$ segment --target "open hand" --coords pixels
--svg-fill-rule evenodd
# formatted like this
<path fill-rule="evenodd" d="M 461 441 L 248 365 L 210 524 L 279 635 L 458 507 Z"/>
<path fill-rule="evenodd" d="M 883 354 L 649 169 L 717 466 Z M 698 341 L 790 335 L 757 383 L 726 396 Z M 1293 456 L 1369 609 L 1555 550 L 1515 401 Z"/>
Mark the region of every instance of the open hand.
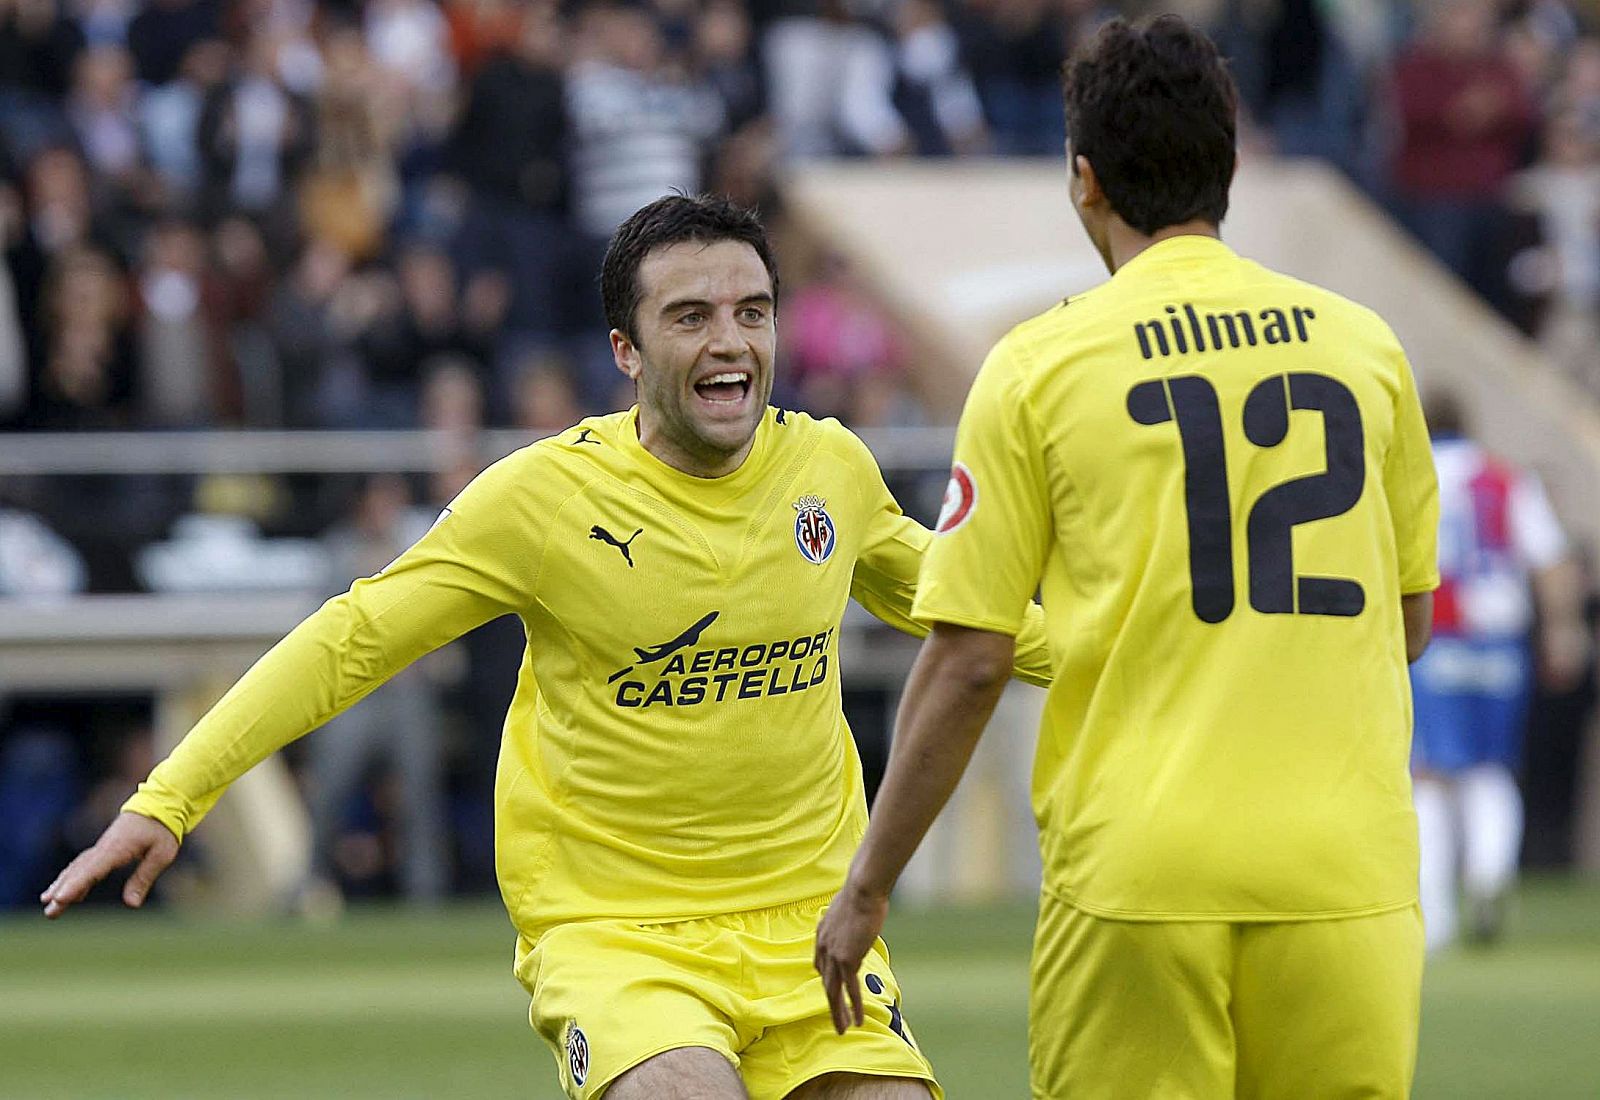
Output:
<path fill-rule="evenodd" d="M 46 918 L 54 919 L 85 898 L 91 888 L 114 870 L 137 860 L 138 866 L 124 887 L 122 901 L 131 908 L 140 908 L 156 878 L 174 861 L 179 849 L 179 841 L 167 827 L 154 819 L 130 812 L 122 812 L 102 834 L 94 845 L 77 856 L 56 878 L 40 896 Z"/>

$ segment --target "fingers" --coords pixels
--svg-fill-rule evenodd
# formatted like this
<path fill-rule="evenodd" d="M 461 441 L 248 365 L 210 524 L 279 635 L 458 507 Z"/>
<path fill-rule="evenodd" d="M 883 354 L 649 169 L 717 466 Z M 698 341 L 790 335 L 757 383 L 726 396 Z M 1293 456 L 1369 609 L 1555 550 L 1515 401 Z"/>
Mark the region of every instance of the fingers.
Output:
<path fill-rule="evenodd" d="M 836 1033 L 842 1035 L 846 1032 L 850 1024 L 850 1017 L 846 1002 L 845 988 L 847 981 L 842 965 L 830 958 L 827 962 L 827 971 L 824 977 L 824 985 L 829 1005 L 831 1019 Z"/>
<path fill-rule="evenodd" d="M 159 876 L 173 861 L 176 853 L 153 845 L 146 853 L 124 887 L 123 896 L 124 903 L 130 907 L 137 908 L 141 906 L 151 887 Z"/>
<path fill-rule="evenodd" d="M 178 850 L 177 839 L 160 824 L 135 814 L 124 813 L 106 829 L 94 846 L 79 854 L 40 896 L 46 918 L 54 919 L 87 896 L 88 892 L 114 870 L 137 859 L 141 862 L 124 890 L 123 899 L 129 906 L 140 907 L 156 878 L 173 862 Z"/>
<path fill-rule="evenodd" d="M 821 976 L 832 1022 L 837 1034 L 844 1035 L 852 1022 L 859 1027 L 864 1021 L 864 1012 L 858 976 L 858 964 L 852 965 L 832 956 L 819 944 L 814 957 L 814 965 Z"/>
<path fill-rule="evenodd" d="M 862 1026 L 864 1022 L 864 1011 L 858 967 L 851 967 L 846 978 L 846 988 L 848 992 L 852 1010 L 853 1021 L 856 1026 Z"/>
<path fill-rule="evenodd" d="M 72 905 L 82 901 L 92 887 L 106 877 L 110 872 L 130 859 L 131 855 L 119 856 L 102 848 L 97 844 L 74 859 L 40 897 L 45 906 L 44 915 L 53 920 Z"/>

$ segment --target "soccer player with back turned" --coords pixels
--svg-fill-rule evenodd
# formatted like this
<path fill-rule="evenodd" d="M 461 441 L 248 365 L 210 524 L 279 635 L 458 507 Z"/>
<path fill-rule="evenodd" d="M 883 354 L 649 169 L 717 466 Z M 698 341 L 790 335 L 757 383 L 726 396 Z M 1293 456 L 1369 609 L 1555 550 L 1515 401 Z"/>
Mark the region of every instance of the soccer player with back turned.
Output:
<path fill-rule="evenodd" d="M 1406 767 L 1411 716 L 1406 664 L 1425 647 L 1436 571 L 1437 492 L 1425 428 L 1408 362 L 1391 331 L 1371 310 L 1238 257 L 1218 239 L 1235 165 L 1235 89 L 1211 42 L 1171 15 L 1137 26 L 1111 22 L 1066 67 L 1070 199 L 1112 278 L 1015 328 L 997 344 L 977 377 L 958 429 L 953 478 L 914 606 L 934 625 L 906 687 L 888 774 L 845 887 L 821 924 L 816 958 L 841 1029 L 860 1016 L 857 965 L 885 916 L 889 889 L 958 778 L 999 692 L 1029 596 L 1041 589 L 1055 662 L 1032 785 L 1045 869 L 1032 975 L 1030 1057 L 1035 1098 L 1405 1097 L 1413 1072 L 1424 947 L 1417 898 L 1417 831 Z"/>
<path fill-rule="evenodd" d="M 532 994 L 531 1021 L 555 1053 L 564 1090 L 576 1100 L 923 1100 L 940 1095 L 928 1062 L 915 1045 L 881 941 L 870 952 L 867 1027 L 842 1038 L 835 1033 L 812 958 L 816 918 L 839 887 L 867 822 L 860 766 L 841 708 L 837 628 L 851 596 L 889 624 L 922 635 L 909 614 L 929 531 L 900 513 L 865 445 L 836 422 L 771 408 L 777 278 L 764 230 L 753 215 L 725 202 L 671 196 L 643 208 L 618 229 L 603 264 L 602 286 L 616 365 L 637 384 L 637 407 L 590 420 L 508 456 L 475 480 L 412 550 L 323 607 L 264 657 L 152 773 L 104 836 L 45 891 L 46 915 L 57 916 L 118 864 L 141 860 L 124 896 L 135 905 L 227 785 L 264 756 L 353 703 L 414 658 L 503 613 L 521 617 L 528 643 L 505 729 L 496 788 L 496 869 L 517 937 L 516 974 Z M 1031 683 L 1049 682 L 1041 616 L 1034 606 L 1016 665 Z"/>

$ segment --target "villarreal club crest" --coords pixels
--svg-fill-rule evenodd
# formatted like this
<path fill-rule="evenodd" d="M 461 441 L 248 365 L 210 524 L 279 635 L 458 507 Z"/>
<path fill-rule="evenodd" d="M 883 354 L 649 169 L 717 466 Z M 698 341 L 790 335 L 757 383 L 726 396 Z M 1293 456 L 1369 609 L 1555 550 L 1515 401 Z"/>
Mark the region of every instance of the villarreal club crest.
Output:
<path fill-rule="evenodd" d="M 803 557 L 808 561 L 817 565 L 825 563 L 834 551 L 837 540 L 837 532 L 833 521 L 825 507 L 826 501 L 814 495 L 803 496 L 793 505 L 797 512 L 794 529 L 796 545 Z"/>

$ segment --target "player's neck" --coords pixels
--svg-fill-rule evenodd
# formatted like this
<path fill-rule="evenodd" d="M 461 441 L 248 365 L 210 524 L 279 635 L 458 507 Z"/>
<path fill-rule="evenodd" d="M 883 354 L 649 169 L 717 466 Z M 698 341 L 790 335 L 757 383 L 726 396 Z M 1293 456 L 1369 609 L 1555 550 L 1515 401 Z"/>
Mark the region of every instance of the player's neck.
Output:
<path fill-rule="evenodd" d="M 1119 218 L 1113 218 L 1108 228 L 1108 246 L 1110 266 L 1113 274 L 1136 256 L 1155 244 L 1178 236 L 1201 236 L 1219 239 L 1220 235 L 1218 225 L 1202 219 L 1194 219 L 1161 228 L 1152 234 L 1145 234 L 1129 226 Z"/>
<path fill-rule="evenodd" d="M 641 404 L 637 419 L 638 438 L 643 448 L 664 464 L 693 477 L 708 479 L 720 478 L 736 472 L 749 456 L 754 444 L 754 432 L 739 450 L 731 454 L 687 447 L 675 440 L 658 417 Z"/>

